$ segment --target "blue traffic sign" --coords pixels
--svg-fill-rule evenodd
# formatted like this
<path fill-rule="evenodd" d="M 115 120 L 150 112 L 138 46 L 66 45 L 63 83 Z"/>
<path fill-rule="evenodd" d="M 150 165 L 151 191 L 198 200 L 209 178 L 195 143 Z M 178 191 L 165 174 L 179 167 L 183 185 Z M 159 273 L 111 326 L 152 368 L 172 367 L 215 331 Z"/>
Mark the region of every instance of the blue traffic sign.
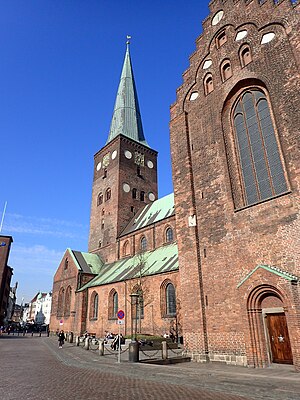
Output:
<path fill-rule="evenodd" d="M 122 319 L 121 320 L 125 317 L 125 314 L 123 310 L 119 310 L 117 314 L 118 319 Z"/>

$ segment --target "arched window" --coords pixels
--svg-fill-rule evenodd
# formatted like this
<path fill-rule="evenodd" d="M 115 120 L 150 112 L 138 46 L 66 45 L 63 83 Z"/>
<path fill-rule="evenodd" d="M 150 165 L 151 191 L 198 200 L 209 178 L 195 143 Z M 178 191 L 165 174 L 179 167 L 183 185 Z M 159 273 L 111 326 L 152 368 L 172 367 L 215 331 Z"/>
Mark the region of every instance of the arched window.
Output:
<path fill-rule="evenodd" d="M 102 204 L 103 202 L 103 195 L 104 194 L 100 193 L 99 192 L 97 200 L 97 204 L 98 206 Z"/>
<path fill-rule="evenodd" d="M 140 200 L 143 201 L 145 200 L 145 193 L 146 192 L 142 191 L 140 193 Z"/>
<path fill-rule="evenodd" d="M 251 52 L 249 45 L 244 45 L 241 49 L 239 55 L 240 53 L 240 58 L 241 66 L 243 67 L 247 65 L 252 61 L 252 57 Z"/>
<path fill-rule="evenodd" d="M 242 178 L 242 185 L 245 205 L 250 205 L 283 193 L 288 190 L 275 133 L 275 131 L 271 117 L 269 105 L 265 94 L 260 90 L 255 88 L 243 92 L 239 97 L 233 110 L 233 126 L 236 138 L 237 145 L 236 147 L 239 158 L 239 162 Z"/>
<path fill-rule="evenodd" d="M 123 256 L 127 256 L 130 255 L 130 245 L 129 241 L 126 241 L 123 246 Z"/>
<path fill-rule="evenodd" d="M 226 60 L 222 63 L 221 68 L 221 74 L 222 80 L 223 82 L 230 78 L 232 75 L 232 71 L 231 64 L 229 60 Z"/>
<path fill-rule="evenodd" d="M 98 318 L 98 314 L 99 298 L 98 294 L 95 292 L 93 292 L 91 296 L 91 300 L 90 315 L 90 319 L 96 319 Z"/>
<path fill-rule="evenodd" d="M 105 196 L 105 201 L 106 201 L 110 200 L 111 196 L 111 190 L 109 187 L 106 191 Z"/>
<path fill-rule="evenodd" d="M 210 93 L 214 90 L 213 79 L 211 74 L 209 74 L 205 77 L 204 82 L 204 89 L 205 95 L 208 95 Z"/>
<path fill-rule="evenodd" d="M 63 317 L 64 305 L 64 301 L 65 295 L 64 297 L 65 292 L 64 288 L 61 288 L 58 295 L 57 313 L 57 316 L 61 317 L 62 315 Z"/>
<path fill-rule="evenodd" d="M 166 242 L 172 242 L 173 240 L 173 232 L 172 228 L 168 227 L 170 228 L 167 228 L 166 233 Z"/>
<path fill-rule="evenodd" d="M 109 294 L 108 303 L 108 318 L 111 319 L 117 319 L 117 313 L 119 309 L 118 302 L 118 294 L 116 290 L 114 289 L 112 289 Z"/>
<path fill-rule="evenodd" d="M 107 178 L 107 170 L 106 167 L 103 171 L 103 178 L 102 176 L 103 179 Z"/>
<path fill-rule="evenodd" d="M 140 247 L 141 251 L 146 251 L 147 247 L 147 241 L 145 237 L 143 236 L 140 241 Z"/>
<path fill-rule="evenodd" d="M 137 198 L 137 190 L 138 189 L 134 188 L 132 190 L 132 198 L 135 199 Z"/>
<path fill-rule="evenodd" d="M 102 242 L 103 241 L 99 240 L 98 245 L 99 248 L 103 247 L 102 246 Z"/>
<path fill-rule="evenodd" d="M 166 287 L 166 314 L 170 316 L 176 315 L 176 294 L 174 285 L 172 283 L 168 283 Z"/>
<path fill-rule="evenodd" d="M 64 264 L 64 268 L 65 270 L 68 269 L 68 257 L 66 257 L 65 260 Z"/>
<path fill-rule="evenodd" d="M 221 32 L 217 38 L 217 47 L 219 48 L 224 44 L 227 42 L 227 38 L 226 31 L 222 31 L 224 32 Z"/>
<path fill-rule="evenodd" d="M 71 299 L 71 288 L 72 287 L 68 286 L 65 293 L 64 311 L 64 316 L 67 317 L 70 315 Z"/>

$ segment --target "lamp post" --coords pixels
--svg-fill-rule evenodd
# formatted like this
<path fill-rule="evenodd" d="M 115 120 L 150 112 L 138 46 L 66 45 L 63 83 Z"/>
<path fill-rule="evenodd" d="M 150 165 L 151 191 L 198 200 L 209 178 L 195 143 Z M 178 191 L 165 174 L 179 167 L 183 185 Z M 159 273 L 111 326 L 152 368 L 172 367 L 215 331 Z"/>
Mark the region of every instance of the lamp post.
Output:
<path fill-rule="evenodd" d="M 130 293 L 131 301 L 131 338 L 132 342 L 135 341 L 137 341 L 137 310 L 139 295 L 138 293 L 132 293 L 131 295 Z M 135 314 L 135 318 L 134 316 Z"/>
<path fill-rule="evenodd" d="M 137 341 L 137 310 L 139 295 L 138 293 L 132 293 L 131 295 L 130 293 L 131 301 L 131 342 L 129 345 L 129 361 L 132 362 L 138 362 L 139 360 L 139 344 Z M 134 309 L 135 311 L 135 324 L 134 321 Z"/>

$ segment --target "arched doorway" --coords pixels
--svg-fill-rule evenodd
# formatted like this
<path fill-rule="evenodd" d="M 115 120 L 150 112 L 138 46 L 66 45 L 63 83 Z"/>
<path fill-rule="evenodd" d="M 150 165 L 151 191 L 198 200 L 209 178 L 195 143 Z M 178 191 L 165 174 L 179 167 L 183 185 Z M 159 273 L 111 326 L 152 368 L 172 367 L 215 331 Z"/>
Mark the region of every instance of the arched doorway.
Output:
<path fill-rule="evenodd" d="M 251 293 L 248 299 L 248 314 L 250 329 L 251 345 L 253 353 L 253 360 L 254 366 L 265 366 L 271 363 L 289 364 L 293 364 L 293 359 L 289 335 L 284 302 L 284 298 L 277 288 L 271 286 L 263 285 L 254 289 Z"/>

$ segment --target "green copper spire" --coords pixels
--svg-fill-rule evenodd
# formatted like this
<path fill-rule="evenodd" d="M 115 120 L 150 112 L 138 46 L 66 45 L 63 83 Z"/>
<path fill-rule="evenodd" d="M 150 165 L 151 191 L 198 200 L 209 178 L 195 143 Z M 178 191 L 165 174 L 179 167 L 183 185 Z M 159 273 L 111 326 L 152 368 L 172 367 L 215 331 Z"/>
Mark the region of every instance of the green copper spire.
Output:
<path fill-rule="evenodd" d="M 114 109 L 109 135 L 106 144 L 113 140 L 116 137 L 121 134 L 137 142 L 149 147 L 144 136 L 138 100 L 130 57 L 129 46 L 129 41 L 127 41 L 127 45 L 124 62 L 116 99 Z"/>

